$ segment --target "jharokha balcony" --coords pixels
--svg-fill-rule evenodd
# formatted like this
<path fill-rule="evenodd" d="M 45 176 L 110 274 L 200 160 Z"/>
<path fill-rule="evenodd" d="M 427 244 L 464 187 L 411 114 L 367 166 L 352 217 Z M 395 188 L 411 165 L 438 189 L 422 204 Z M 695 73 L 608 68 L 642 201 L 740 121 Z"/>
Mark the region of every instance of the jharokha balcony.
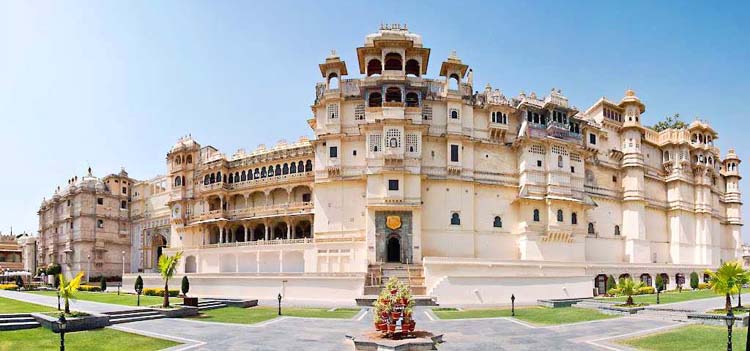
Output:
<path fill-rule="evenodd" d="M 256 206 L 238 209 L 222 210 L 213 210 L 190 217 L 190 223 L 221 219 L 232 220 L 238 220 L 262 217 L 281 216 L 299 214 L 311 214 L 313 207 L 312 202 L 307 201 L 305 202 L 295 202 L 261 206 Z"/>

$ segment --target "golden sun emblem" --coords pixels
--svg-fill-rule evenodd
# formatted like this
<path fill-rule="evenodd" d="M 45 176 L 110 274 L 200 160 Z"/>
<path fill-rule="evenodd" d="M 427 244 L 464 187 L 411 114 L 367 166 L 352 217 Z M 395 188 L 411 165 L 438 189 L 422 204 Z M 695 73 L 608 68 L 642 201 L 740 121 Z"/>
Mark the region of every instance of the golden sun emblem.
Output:
<path fill-rule="evenodd" d="M 386 221 L 386 225 L 389 229 L 394 230 L 399 229 L 401 226 L 401 218 L 398 216 L 395 215 L 391 216 L 387 216 Z"/>

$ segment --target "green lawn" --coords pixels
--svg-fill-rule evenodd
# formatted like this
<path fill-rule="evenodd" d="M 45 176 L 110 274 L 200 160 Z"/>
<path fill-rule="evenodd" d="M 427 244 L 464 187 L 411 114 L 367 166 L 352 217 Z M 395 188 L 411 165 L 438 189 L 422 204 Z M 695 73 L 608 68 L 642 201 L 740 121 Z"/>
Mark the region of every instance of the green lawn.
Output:
<path fill-rule="evenodd" d="M 617 316 L 604 314 L 592 309 L 588 309 L 572 307 L 558 308 L 534 307 L 515 308 L 515 318 L 531 323 L 545 325 L 563 324 L 604 319 L 613 318 Z M 511 317 L 511 308 L 476 309 L 468 309 L 461 311 L 453 309 L 441 309 L 439 308 L 432 311 L 441 319 L 489 318 L 500 317 Z"/>
<path fill-rule="evenodd" d="M 692 300 L 716 297 L 721 297 L 710 290 L 706 289 L 707 290 L 695 290 L 697 291 L 684 290 L 681 293 L 674 291 L 660 293 L 660 303 L 662 304 L 680 302 Z M 634 302 L 637 303 L 656 304 L 656 294 L 649 294 L 647 295 L 641 295 L 633 296 Z M 601 298 L 601 300 L 610 301 L 625 302 L 627 298 L 626 296 L 619 296 L 621 297 L 607 298 Z"/>
<path fill-rule="evenodd" d="M 30 303 L 25 302 L 17 300 L 5 298 L 0 298 L 0 314 L 13 313 L 22 313 L 43 312 L 56 311 L 56 308 Z"/>
<path fill-rule="evenodd" d="M 67 350 L 107 351 L 124 350 L 160 350 L 180 344 L 172 341 L 147 337 L 106 328 L 97 330 L 69 333 L 65 334 L 65 345 Z M 60 336 L 45 328 L 40 328 L 12 331 L 6 331 L 0 332 L 0 351 L 35 350 L 47 350 L 52 351 L 59 350 Z"/>
<path fill-rule="evenodd" d="M 203 311 L 202 310 L 201 315 L 192 318 L 204 321 L 245 324 L 252 324 L 261 322 L 278 317 L 278 312 L 277 308 L 267 307 L 254 307 L 250 308 L 228 307 Z M 286 308 L 282 307 L 282 314 L 285 316 L 304 317 L 321 318 L 332 318 L 349 319 L 355 316 L 361 310 L 353 308 L 338 309 L 331 311 L 325 308 Z"/>
<path fill-rule="evenodd" d="M 727 331 L 726 327 L 714 326 L 691 325 L 671 330 L 663 333 L 653 334 L 641 337 L 619 341 L 618 343 L 636 348 L 642 350 L 665 351 L 683 351 L 696 350 L 707 351 L 714 350 L 718 351 L 722 350 L 726 350 L 727 340 Z M 746 334 L 745 328 L 733 328 L 733 350 L 744 350 Z"/>
<path fill-rule="evenodd" d="M 129 306 L 137 306 L 137 296 L 135 295 L 122 293 L 118 296 L 117 293 L 86 292 L 80 291 L 77 294 L 76 299 L 81 300 Z M 162 303 L 163 299 L 162 297 L 141 295 L 140 300 L 142 306 L 146 306 L 160 304 Z M 55 291 L 34 291 L 30 293 L 49 296 L 57 296 Z M 177 298 L 170 298 L 170 304 L 175 303 L 181 303 L 183 299 Z"/>

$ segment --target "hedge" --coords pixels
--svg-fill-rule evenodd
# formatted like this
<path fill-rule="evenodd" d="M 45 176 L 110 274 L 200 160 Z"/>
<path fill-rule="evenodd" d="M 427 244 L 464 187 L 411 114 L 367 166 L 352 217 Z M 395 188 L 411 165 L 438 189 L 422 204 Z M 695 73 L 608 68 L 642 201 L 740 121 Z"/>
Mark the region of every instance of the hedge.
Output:
<path fill-rule="evenodd" d="M 90 285 L 80 285 L 79 288 L 80 291 L 91 292 L 100 292 L 101 290 L 102 289 L 98 286 Z"/>
<path fill-rule="evenodd" d="M 10 284 L 0 284 L 0 290 L 17 290 L 18 288 L 18 286 L 16 284 L 12 283 Z"/>
<path fill-rule="evenodd" d="M 638 293 L 641 294 L 654 294 L 655 292 L 655 288 L 650 286 L 647 286 L 639 288 Z"/>
<path fill-rule="evenodd" d="M 708 289 L 710 288 L 710 284 L 708 283 L 704 283 L 702 282 L 698 284 L 698 289 Z"/>
<path fill-rule="evenodd" d="M 147 296 L 164 296 L 164 289 L 162 288 L 146 288 L 144 289 L 143 290 L 143 294 Z M 179 293 L 179 291 L 170 289 L 169 292 L 169 296 L 172 297 L 177 297 Z"/>

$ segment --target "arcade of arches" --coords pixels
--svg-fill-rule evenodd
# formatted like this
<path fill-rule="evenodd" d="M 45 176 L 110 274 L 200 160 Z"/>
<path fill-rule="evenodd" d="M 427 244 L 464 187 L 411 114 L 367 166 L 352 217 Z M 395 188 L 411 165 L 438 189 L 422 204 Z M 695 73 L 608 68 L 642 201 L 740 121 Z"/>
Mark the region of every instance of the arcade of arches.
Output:
<path fill-rule="evenodd" d="M 662 272 L 658 273 L 641 273 L 633 275 L 627 273 L 611 274 L 616 284 L 625 279 L 632 279 L 637 282 L 642 282 L 646 286 L 656 287 L 656 276 L 660 275 L 667 289 L 675 289 L 678 287 L 686 287 L 686 276 L 689 276 L 690 272 L 686 273 L 672 273 L 672 274 Z M 594 295 L 602 295 L 607 293 L 614 286 L 610 286 L 608 279 L 610 275 L 604 274 L 602 273 L 595 276 L 593 281 L 594 283 Z M 707 282 L 709 277 L 703 273 L 702 278 L 702 282 Z"/>

